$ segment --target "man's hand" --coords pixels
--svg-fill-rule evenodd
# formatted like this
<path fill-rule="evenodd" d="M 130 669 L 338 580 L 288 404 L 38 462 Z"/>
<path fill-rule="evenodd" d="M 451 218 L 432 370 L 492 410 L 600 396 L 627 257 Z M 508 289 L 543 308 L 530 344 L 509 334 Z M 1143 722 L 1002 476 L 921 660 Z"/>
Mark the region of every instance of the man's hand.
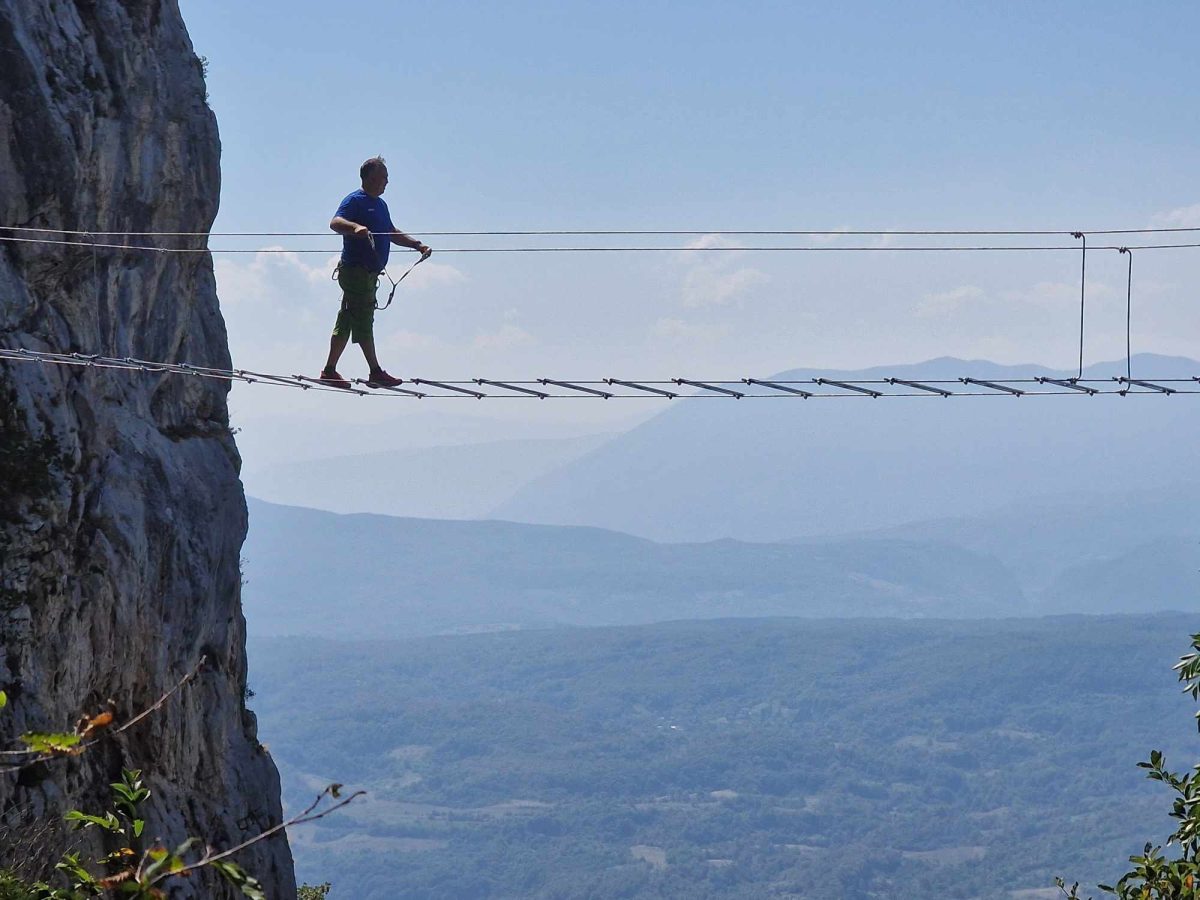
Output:
<path fill-rule="evenodd" d="M 335 216 L 330 223 L 330 229 L 341 235 L 372 241 L 372 239 L 369 229 L 363 225 L 338 216 Z"/>
<path fill-rule="evenodd" d="M 415 248 L 420 252 L 422 259 L 426 259 L 432 254 L 432 250 L 429 246 L 422 243 Z"/>

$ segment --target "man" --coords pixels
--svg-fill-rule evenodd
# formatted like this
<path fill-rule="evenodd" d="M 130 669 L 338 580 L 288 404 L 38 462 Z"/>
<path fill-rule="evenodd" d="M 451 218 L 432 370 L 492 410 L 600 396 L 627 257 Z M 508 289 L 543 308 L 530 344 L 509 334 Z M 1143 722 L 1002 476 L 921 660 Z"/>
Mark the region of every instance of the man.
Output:
<path fill-rule="evenodd" d="M 395 228 L 382 195 L 388 183 L 388 173 L 384 159 L 377 156 L 365 161 L 360 168 L 362 188 L 348 195 L 342 202 L 330 223 L 330 229 L 343 236 L 343 248 L 336 278 L 343 293 L 342 305 L 333 330 L 327 362 L 319 377 L 321 383 L 348 389 L 351 383 L 336 371 L 337 364 L 349 341 L 359 344 L 370 370 L 367 381 L 370 386 L 392 387 L 402 382 L 382 369 L 377 358 L 373 337 L 373 325 L 378 277 L 387 264 L 391 244 L 409 247 L 428 257 L 432 251 L 428 246 Z"/>

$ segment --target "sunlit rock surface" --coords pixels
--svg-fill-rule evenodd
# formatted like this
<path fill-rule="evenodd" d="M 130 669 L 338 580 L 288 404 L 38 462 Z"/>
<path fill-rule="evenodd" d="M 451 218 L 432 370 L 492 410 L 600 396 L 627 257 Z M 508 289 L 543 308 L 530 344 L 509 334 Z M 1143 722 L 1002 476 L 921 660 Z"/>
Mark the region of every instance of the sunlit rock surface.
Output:
<path fill-rule="evenodd" d="M 194 834 L 216 847 L 230 846 L 280 821 L 279 778 L 244 702 L 246 665 L 238 563 L 247 521 L 237 451 L 229 428 L 225 385 L 214 380 L 13 362 L 0 367 L 0 682 L 11 703 L 0 715 L 0 735 L 7 740 L 26 730 L 63 730 L 113 697 L 121 719 L 153 704 L 205 655 L 210 663 L 201 676 L 140 725 L 76 758 L 0 776 L 0 865 L 17 863 L 26 872 L 53 861 L 62 846 L 58 828 L 31 829 L 75 806 L 98 810 L 122 767 L 142 768 L 152 790 L 146 835 L 173 842 Z M 220 147 L 215 118 L 206 104 L 202 70 L 174 0 L 0 0 L 0 223 L 98 232 L 207 231 L 218 209 Z M 172 254 L 4 242 L 0 244 L 0 346 L 227 366 L 230 358 L 208 253 Z M 295 897 L 290 851 L 282 836 L 257 844 L 237 858 L 276 898 Z M 206 875 L 183 882 L 173 897 L 232 897 L 233 892 Z M 203 238 L 176 238 L 173 247 L 204 247 Z M 90 237 L 20 234 L 90 242 Z"/>

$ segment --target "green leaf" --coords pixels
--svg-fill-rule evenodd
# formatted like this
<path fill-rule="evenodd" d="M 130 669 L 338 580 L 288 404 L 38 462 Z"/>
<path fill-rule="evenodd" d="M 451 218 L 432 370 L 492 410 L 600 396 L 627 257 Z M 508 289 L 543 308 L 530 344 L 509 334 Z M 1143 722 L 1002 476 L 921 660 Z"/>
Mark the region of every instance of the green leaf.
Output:
<path fill-rule="evenodd" d="M 143 880 L 151 882 L 153 878 L 163 867 L 169 859 L 169 854 L 165 847 L 159 846 L 155 846 L 145 852 L 145 859 L 143 862 L 142 873 Z M 144 864 L 146 859 L 149 860 L 149 865 Z"/>
<path fill-rule="evenodd" d="M 255 879 L 247 874 L 241 867 L 234 863 L 226 861 L 213 863 L 216 868 L 250 900 L 268 900 L 261 884 Z"/>
<path fill-rule="evenodd" d="M 33 752 L 55 754 L 70 753 L 80 742 L 80 736 L 73 733 L 35 733 L 29 732 L 20 736 L 20 740 Z"/>
<path fill-rule="evenodd" d="M 79 823 L 79 827 L 97 826 L 113 833 L 120 831 L 120 823 L 113 814 L 109 813 L 103 817 L 86 814 L 77 810 L 72 810 L 64 815 L 64 821 Z"/>
<path fill-rule="evenodd" d="M 94 884 L 97 880 L 81 863 L 78 854 L 64 854 L 62 860 L 56 864 L 55 868 L 68 874 L 75 879 L 75 887 Z"/>

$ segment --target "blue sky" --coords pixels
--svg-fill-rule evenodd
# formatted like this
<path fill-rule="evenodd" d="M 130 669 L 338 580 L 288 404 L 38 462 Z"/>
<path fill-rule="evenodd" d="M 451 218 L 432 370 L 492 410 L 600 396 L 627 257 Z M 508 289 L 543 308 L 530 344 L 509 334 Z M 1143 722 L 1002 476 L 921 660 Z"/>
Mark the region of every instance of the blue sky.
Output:
<path fill-rule="evenodd" d="M 209 90 L 223 140 L 223 197 L 216 231 L 322 231 L 364 157 L 381 152 L 392 166 L 387 198 L 400 227 L 421 231 L 517 228 L 1100 228 L 1200 224 L 1200 114 L 1195 97 L 1200 6 L 1184 3 L 635 3 L 372 3 L 359 21 L 328 2 L 181 0 L 196 50 L 209 59 Z M 799 366 L 863 366 L 949 355 L 1068 366 L 1074 358 L 1078 261 L 1070 255 L 714 254 L 471 256 L 442 253 L 401 288 L 401 302 L 376 321 L 382 358 L 403 377 L 742 377 Z M 217 277 L 238 363 L 303 372 L 319 367 L 337 300 L 324 255 L 219 260 Z M 1135 349 L 1188 354 L 1200 336 L 1194 300 L 1200 250 L 1151 255 L 1137 257 Z M 1124 266 L 1114 253 L 1091 263 L 1089 360 L 1115 357 L 1124 351 Z M 288 247 L 337 248 L 324 238 L 273 240 Z M 266 413 L 234 394 L 247 417 Z M 466 240 L 438 237 L 435 252 Z"/>
<path fill-rule="evenodd" d="M 1148 216 L 1173 204 L 1197 161 L 1194 34 L 1200 33 L 1200 8 L 1192 4 L 744 3 L 377 3 L 368 22 L 354 22 L 338 4 L 204 1 L 182 4 L 197 50 L 210 59 L 209 82 L 226 149 L 224 224 L 308 220 L 331 205 L 363 156 L 378 148 L 394 162 L 394 203 L 416 227 L 733 227 L 960 225 L 1062 225 Z"/>

